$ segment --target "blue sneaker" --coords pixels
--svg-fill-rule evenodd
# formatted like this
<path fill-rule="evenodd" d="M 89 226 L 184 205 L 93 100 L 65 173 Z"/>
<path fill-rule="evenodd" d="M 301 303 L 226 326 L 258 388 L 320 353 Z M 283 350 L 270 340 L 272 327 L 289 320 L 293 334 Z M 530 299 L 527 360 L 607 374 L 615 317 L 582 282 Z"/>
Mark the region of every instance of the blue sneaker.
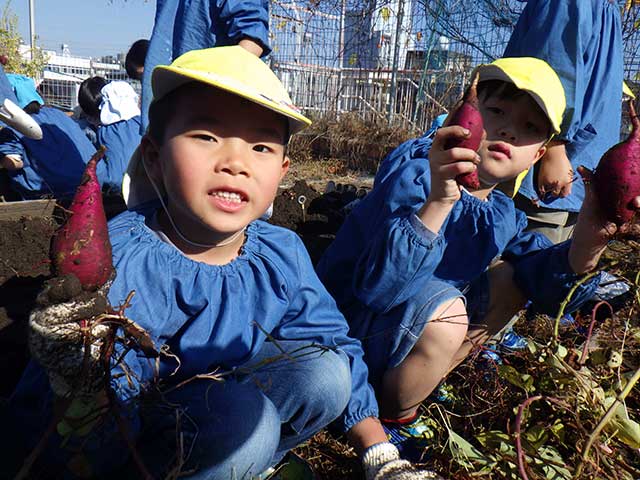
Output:
<path fill-rule="evenodd" d="M 390 443 L 396 446 L 402 458 L 411 462 L 416 463 L 424 462 L 426 457 L 426 449 L 434 444 L 437 424 L 430 418 L 418 414 L 413 420 L 406 423 L 389 420 L 382 420 L 382 425 Z"/>
<path fill-rule="evenodd" d="M 436 400 L 441 403 L 447 405 L 451 405 L 455 402 L 456 398 L 455 392 L 453 387 L 450 383 L 442 382 L 435 391 L 434 395 Z"/>

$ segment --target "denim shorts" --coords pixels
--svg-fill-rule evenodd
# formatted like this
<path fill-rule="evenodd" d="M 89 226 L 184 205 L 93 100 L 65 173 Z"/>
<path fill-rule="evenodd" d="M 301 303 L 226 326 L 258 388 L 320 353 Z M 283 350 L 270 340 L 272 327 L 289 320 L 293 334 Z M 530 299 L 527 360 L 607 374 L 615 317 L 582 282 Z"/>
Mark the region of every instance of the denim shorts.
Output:
<path fill-rule="evenodd" d="M 347 318 L 351 318 L 364 328 L 352 329 L 352 334 L 361 340 L 369 373 L 369 382 L 377 389 L 385 371 L 397 366 L 405 359 L 420 337 L 426 325 L 441 305 L 450 303 L 459 298 L 465 302 L 471 328 L 482 323 L 489 307 L 489 283 L 486 272 L 461 291 L 447 282 L 435 280 L 426 283 L 421 293 L 383 314 L 377 314 L 367 310 L 358 312 L 357 319 L 347 313 Z"/>

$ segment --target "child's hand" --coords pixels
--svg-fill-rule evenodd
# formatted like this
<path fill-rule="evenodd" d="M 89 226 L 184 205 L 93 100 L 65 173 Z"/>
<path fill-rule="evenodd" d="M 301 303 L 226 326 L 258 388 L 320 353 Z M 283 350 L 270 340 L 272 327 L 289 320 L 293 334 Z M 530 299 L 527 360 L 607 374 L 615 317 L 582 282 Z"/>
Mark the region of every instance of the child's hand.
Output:
<path fill-rule="evenodd" d="M 31 312 L 29 320 L 29 346 L 31 355 L 44 369 L 48 375 L 53 392 L 60 397 L 92 398 L 104 388 L 104 371 L 100 356 L 101 347 L 111 327 L 103 324 L 89 325 L 86 320 L 109 311 L 107 295 L 111 281 L 95 292 L 84 292 L 78 279 L 72 275 L 55 277 L 47 282 L 43 291 L 38 295 L 36 308 Z"/>
<path fill-rule="evenodd" d="M 444 146 L 449 138 L 463 138 L 469 135 L 469 131 L 459 126 L 441 127 L 436 134 L 429 155 L 429 159 L 431 170 L 431 190 L 425 203 L 418 212 L 419 218 L 428 229 L 437 234 L 440 230 L 455 203 L 461 196 L 460 187 L 455 180 L 458 175 L 471 172 L 476 169 L 476 164 L 480 162 L 480 156 L 472 150 L 464 148 L 452 148 L 445 151 Z"/>
<path fill-rule="evenodd" d="M 574 232 L 572 243 L 569 253 L 569 262 L 574 271 L 579 274 L 585 273 L 595 268 L 604 249 L 609 241 L 616 235 L 637 237 L 640 233 L 640 197 L 635 198 L 633 205 L 638 212 L 634 220 L 618 227 L 615 223 L 608 221 L 605 217 L 599 206 L 591 185 L 593 174 L 587 169 L 583 167 L 578 167 L 578 172 L 582 176 L 585 187 L 585 197 Z"/>
<path fill-rule="evenodd" d="M 429 155 L 431 171 L 431 190 L 427 201 L 453 204 L 461 197 L 460 188 L 455 179 L 458 175 L 473 172 L 480 161 L 479 155 L 472 150 L 464 148 L 452 148 L 445 151 L 444 147 L 448 140 L 455 138 L 465 138 L 471 135 L 469 131 L 459 126 L 441 127 L 436 134 Z"/>
<path fill-rule="evenodd" d="M 544 202 L 550 201 L 556 198 L 563 198 L 567 196 L 571 193 L 574 172 L 567 156 L 565 147 L 563 143 L 550 143 L 545 154 L 540 161 L 540 167 L 538 172 L 537 185 L 540 199 Z"/>
<path fill-rule="evenodd" d="M 366 450 L 363 457 L 363 466 L 366 480 L 443 480 L 441 476 L 431 471 L 420 469 L 416 467 L 406 460 L 400 459 L 399 453 L 396 447 L 390 443 L 386 442 L 382 442 L 371 447 Z"/>
<path fill-rule="evenodd" d="M 264 51 L 261 45 L 254 41 L 248 38 L 244 38 L 239 41 L 238 45 L 258 57 L 261 57 Z"/>

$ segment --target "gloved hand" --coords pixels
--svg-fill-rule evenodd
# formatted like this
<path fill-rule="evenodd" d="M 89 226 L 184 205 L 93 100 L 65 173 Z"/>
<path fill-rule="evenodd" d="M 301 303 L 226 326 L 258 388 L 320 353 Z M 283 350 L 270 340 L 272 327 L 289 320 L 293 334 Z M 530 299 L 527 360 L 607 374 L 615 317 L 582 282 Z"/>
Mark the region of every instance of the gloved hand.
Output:
<path fill-rule="evenodd" d="M 366 480 L 444 480 L 441 476 L 431 471 L 418 469 L 408 461 L 400 459 L 399 453 L 396 447 L 390 443 L 384 442 L 369 447 L 365 452 L 362 459 Z"/>
<path fill-rule="evenodd" d="M 78 399 L 90 399 L 104 388 L 104 371 L 100 361 L 100 349 L 109 330 L 108 325 L 92 322 L 95 317 L 108 311 L 109 303 L 106 296 L 111 282 L 107 283 L 95 292 L 87 292 L 82 290 L 79 280 L 73 275 L 67 275 L 49 280 L 36 300 L 37 307 L 32 311 L 29 320 L 29 347 L 32 356 L 47 372 L 53 392 L 60 397 L 66 397 L 72 394 Z"/>

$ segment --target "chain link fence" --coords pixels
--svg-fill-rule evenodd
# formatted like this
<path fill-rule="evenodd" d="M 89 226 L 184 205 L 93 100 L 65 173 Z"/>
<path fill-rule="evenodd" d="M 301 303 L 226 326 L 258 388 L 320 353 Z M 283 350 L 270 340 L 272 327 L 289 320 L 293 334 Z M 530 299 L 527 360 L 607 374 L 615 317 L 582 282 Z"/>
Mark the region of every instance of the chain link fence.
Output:
<path fill-rule="evenodd" d="M 356 113 L 365 120 L 392 121 L 423 131 L 437 115 L 442 113 L 460 97 L 475 65 L 493 60 L 502 54 L 524 4 L 517 0 L 479 0 L 472 2 L 461 0 L 270 0 L 270 38 L 273 50 L 269 58 L 272 67 L 288 89 L 295 103 L 312 116 L 336 116 L 348 112 Z M 91 59 L 53 54 L 50 59 L 40 88 L 48 103 L 70 110 L 76 105 L 77 87 L 84 79 L 94 75 L 101 75 L 110 80 L 129 80 L 120 63 L 102 63 Z M 640 10 L 634 0 L 621 0 L 625 56 L 625 78 L 634 91 L 640 91 Z M 131 81 L 138 93 L 140 82 Z"/>
<path fill-rule="evenodd" d="M 443 112 L 459 98 L 471 72 L 476 65 L 490 61 L 501 56 L 525 3 L 515 0 L 478 0 L 474 2 L 452 0 L 271 0 L 270 31 L 273 52 L 270 58 L 272 67 L 288 88 L 295 103 L 313 115 L 339 115 L 346 112 L 356 112 L 365 119 L 393 120 L 419 130 L 426 129 L 434 117 Z M 625 48 L 625 77 L 634 91 L 639 91 L 640 54 L 640 10 L 632 0 L 619 1 L 622 13 Z"/>

